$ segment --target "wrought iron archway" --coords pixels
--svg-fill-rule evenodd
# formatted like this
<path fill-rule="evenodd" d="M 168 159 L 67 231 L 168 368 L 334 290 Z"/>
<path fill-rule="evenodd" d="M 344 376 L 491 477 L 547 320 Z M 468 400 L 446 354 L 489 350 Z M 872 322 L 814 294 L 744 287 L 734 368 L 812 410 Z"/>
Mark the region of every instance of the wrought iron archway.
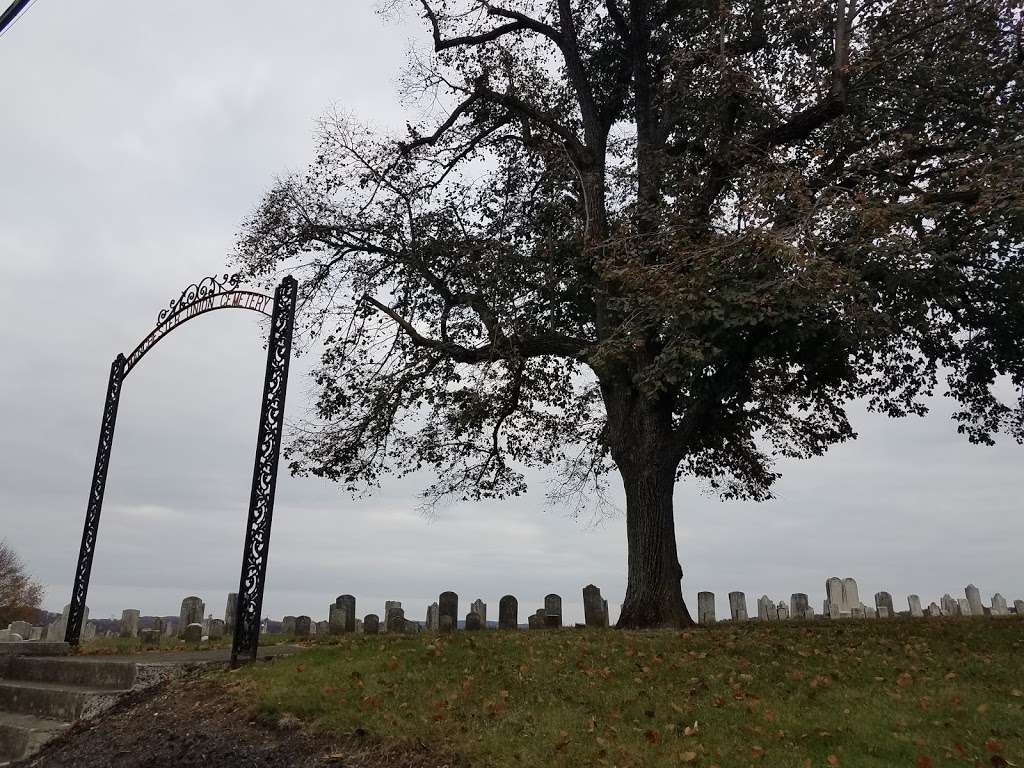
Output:
<path fill-rule="evenodd" d="M 233 637 L 231 665 L 237 665 L 240 659 L 255 658 L 258 647 L 260 620 L 283 425 L 284 410 L 296 304 L 297 282 L 290 276 L 285 277 L 272 296 L 240 287 L 240 275 L 208 276 L 187 288 L 158 315 L 156 325 L 128 356 L 118 354 L 111 367 L 94 468 L 65 635 L 66 642 L 77 646 L 80 640 L 93 557 L 95 550 L 120 395 L 124 379 L 148 351 L 173 330 L 194 317 L 219 309 L 244 309 L 259 312 L 271 318 L 264 386 Z"/>

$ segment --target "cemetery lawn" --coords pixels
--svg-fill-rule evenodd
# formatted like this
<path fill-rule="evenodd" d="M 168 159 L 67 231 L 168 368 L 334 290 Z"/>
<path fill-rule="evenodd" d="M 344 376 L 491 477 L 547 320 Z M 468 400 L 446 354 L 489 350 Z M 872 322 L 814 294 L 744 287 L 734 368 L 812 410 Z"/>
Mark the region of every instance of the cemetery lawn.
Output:
<path fill-rule="evenodd" d="M 261 722 L 286 725 L 301 721 L 310 733 L 343 741 L 430 752 L 476 766 L 891 766 L 1024 766 L 1024 620 L 1008 619 L 865 620 L 730 624 L 689 630 L 640 632 L 572 630 L 458 632 L 454 635 L 342 636 L 297 655 L 218 674 L 217 681 Z"/>

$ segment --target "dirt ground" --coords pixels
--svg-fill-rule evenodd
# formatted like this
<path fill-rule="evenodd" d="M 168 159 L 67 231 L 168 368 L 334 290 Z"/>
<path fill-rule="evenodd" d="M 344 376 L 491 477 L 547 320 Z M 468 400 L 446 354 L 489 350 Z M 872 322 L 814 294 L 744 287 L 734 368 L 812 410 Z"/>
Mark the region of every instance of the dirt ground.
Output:
<path fill-rule="evenodd" d="M 113 768 L 164 768 L 168 766 L 235 768 L 285 768 L 310 766 L 340 768 L 466 768 L 459 760 L 446 760 L 423 749 L 412 748 L 400 752 L 361 742 L 357 737 L 340 744 L 311 736 L 285 722 L 274 726 L 255 722 L 215 685 L 197 676 L 165 683 L 148 690 L 128 696 L 99 718 L 79 723 L 20 766 L 36 768 L 79 768 L 83 766 L 109 766 Z"/>

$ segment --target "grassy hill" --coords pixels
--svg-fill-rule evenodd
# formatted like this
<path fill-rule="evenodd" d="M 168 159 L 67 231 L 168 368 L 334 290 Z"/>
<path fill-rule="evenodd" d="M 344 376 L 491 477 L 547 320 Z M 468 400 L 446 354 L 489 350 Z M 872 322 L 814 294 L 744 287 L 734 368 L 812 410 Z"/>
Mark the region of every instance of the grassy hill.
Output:
<path fill-rule="evenodd" d="M 394 745 L 429 746 L 439 754 L 463 757 L 474 765 L 509 766 L 859 766 L 1024 765 L 1024 621 L 1013 618 L 988 620 L 896 620 L 725 624 L 683 632 L 555 631 L 458 633 L 446 636 L 351 636 L 312 643 L 309 652 L 220 675 L 223 686 L 257 717 L 274 722 L 303 722 L 313 731 Z"/>

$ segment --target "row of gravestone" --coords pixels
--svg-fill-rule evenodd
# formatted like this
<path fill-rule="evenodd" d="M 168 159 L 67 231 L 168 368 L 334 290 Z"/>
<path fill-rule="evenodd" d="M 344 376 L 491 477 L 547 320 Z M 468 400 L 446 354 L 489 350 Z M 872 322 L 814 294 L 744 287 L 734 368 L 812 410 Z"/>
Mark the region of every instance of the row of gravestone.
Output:
<path fill-rule="evenodd" d="M 19 621 L 12 622 L 7 629 L 0 629 L 0 642 L 40 641 L 55 642 L 64 642 L 70 608 L 70 604 L 64 607 L 61 617 L 45 625 L 33 625 L 27 622 Z M 85 607 L 81 637 L 85 641 L 89 641 L 97 637 L 97 628 L 94 622 L 89 621 L 89 608 Z"/>
<path fill-rule="evenodd" d="M 1015 600 L 1011 609 L 1001 594 L 993 594 L 990 607 L 983 606 L 979 589 L 972 584 L 965 587 L 965 598 L 954 599 L 947 593 L 938 603 L 932 602 L 926 611 L 922 609 L 920 597 L 914 594 L 908 596 L 908 615 L 912 617 L 969 616 L 1024 616 L 1024 600 Z M 823 617 L 832 619 L 855 618 L 889 618 L 897 616 L 890 593 L 883 591 L 874 594 L 875 607 L 868 606 L 860 601 L 857 584 L 853 578 L 830 577 L 826 582 L 826 597 L 823 604 Z M 763 621 L 816 618 L 805 593 L 793 593 L 788 604 L 784 600 L 776 603 L 765 594 L 757 602 L 757 618 Z M 716 623 L 715 595 L 710 592 L 699 592 L 697 607 L 699 624 Z M 728 594 L 730 620 L 745 621 L 749 618 L 745 593 L 737 591 Z"/>

